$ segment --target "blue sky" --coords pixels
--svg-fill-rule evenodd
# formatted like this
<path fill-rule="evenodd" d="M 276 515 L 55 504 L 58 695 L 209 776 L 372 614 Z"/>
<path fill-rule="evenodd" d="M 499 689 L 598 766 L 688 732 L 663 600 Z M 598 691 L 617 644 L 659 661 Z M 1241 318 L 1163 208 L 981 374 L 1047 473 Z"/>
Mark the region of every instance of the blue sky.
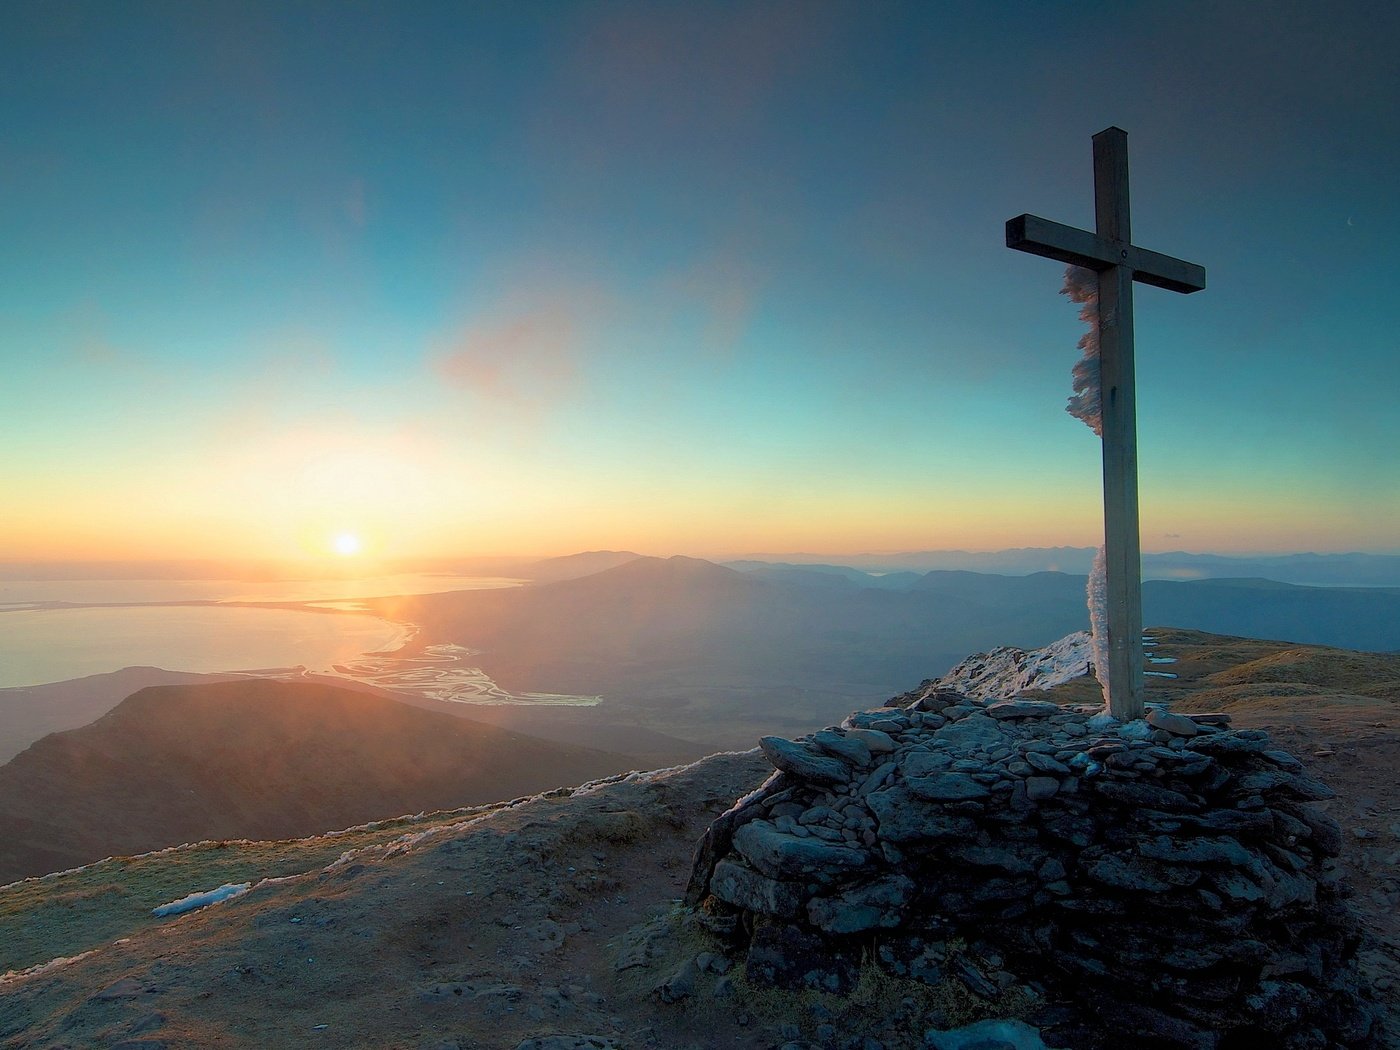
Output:
<path fill-rule="evenodd" d="M 0 172 L 0 430 L 11 453 L 0 467 L 0 546 L 14 557 L 280 556 L 324 549 L 324 537 L 349 529 L 384 556 L 559 552 L 600 546 L 698 554 L 1094 544 L 1099 538 L 1098 443 L 1063 411 L 1081 328 L 1053 263 L 1005 250 L 1002 223 L 1024 210 L 1080 226 L 1092 224 L 1089 136 L 1112 123 L 1130 132 L 1135 241 L 1207 266 L 1209 288 L 1189 297 L 1138 286 L 1137 303 L 1143 546 L 1150 550 L 1400 550 L 1400 383 L 1397 209 L 1400 14 L 1373 5 L 909 4 L 218 4 L 19 4 L 0 48 L 5 165 Z"/>

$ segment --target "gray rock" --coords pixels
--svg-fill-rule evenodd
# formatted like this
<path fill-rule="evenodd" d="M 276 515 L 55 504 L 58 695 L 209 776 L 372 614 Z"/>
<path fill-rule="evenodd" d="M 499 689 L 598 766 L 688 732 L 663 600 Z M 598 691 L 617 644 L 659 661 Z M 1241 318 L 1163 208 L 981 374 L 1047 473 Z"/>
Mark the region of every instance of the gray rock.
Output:
<path fill-rule="evenodd" d="M 1176 736 L 1185 737 L 1194 737 L 1201 731 L 1195 721 L 1184 715 L 1167 712 L 1156 708 L 1147 711 L 1146 719 L 1147 723 L 1154 728 L 1163 730 Z"/>
<path fill-rule="evenodd" d="M 1259 739 L 1244 735 L 1244 731 L 1226 730 L 1215 733 L 1202 735 L 1192 741 L 1192 749 L 1208 755 L 1234 754 L 1258 754 L 1271 749 L 1267 737 Z"/>
<path fill-rule="evenodd" d="M 869 766 L 871 759 L 871 749 L 859 738 L 828 731 L 822 731 L 812 735 L 812 741 L 823 751 L 853 766 L 860 767 Z"/>
<path fill-rule="evenodd" d="M 1299 798 L 1311 801 L 1326 801 L 1335 797 L 1335 793 L 1320 781 L 1305 774 L 1288 772 L 1280 770 L 1261 770 L 1241 777 L 1238 783 L 1240 790 L 1251 792 L 1270 791 L 1280 789 L 1288 792 Z"/>
<path fill-rule="evenodd" d="M 1212 712 L 1210 713 L 1193 713 L 1191 717 L 1200 725 L 1221 727 L 1230 725 L 1232 721 L 1232 716 L 1223 712 Z"/>
<path fill-rule="evenodd" d="M 761 873 L 773 879 L 809 879 L 820 882 L 834 880 L 843 874 L 861 870 L 872 861 L 868 853 L 848 846 L 831 844 L 816 838 L 802 838 L 781 832 L 766 821 L 756 820 L 740 827 L 733 836 L 734 847 Z"/>
<path fill-rule="evenodd" d="M 747 866 L 725 857 L 717 863 L 710 882 L 710 892 L 723 901 L 752 912 L 784 918 L 796 918 L 802 914 L 803 904 L 800 885 L 769 878 Z"/>
<path fill-rule="evenodd" d="M 669 977 L 653 989 L 653 993 L 662 1003 L 671 1004 L 690 997 L 694 994 L 698 972 L 698 967 L 693 959 L 688 959 Z"/>
<path fill-rule="evenodd" d="M 622 1046 L 609 1037 L 597 1035 L 564 1035 L 560 1034 L 529 1038 L 517 1044 L 515 1050 L 622 1050 Z"/>
<path fill-rule="evenodd" d="M 1058 780 L 1053 777 L 1033 776 L 1025 779 L 1025 787 L 1028 798 L 1033 801 L 1041 801 L 1051 798 L 1057 794 L 1060 786 Z"/>
<path fill-rule="evenodd" d="M 1060 776 L 1069 775 L 1071 769 L 1062 762 L 1048 754 L 1036 751 L 1028 751 L 1024 757 L 1025 762 L 1039 772 Z"/>
<path fill-rule="evenodd" d="M 899 757 L 899 768 L 906 778 L 925 776 L 950 769 L 956 760 L 950 752 L 906 751 Z"/>
<path fill-rule="evenodd" d="M 989 796 L 989 790 L 967 773 L 957 772 L 947 772 L 920 777 L 906 777 L 906 786 L 909 792 L 916 797 L 927 800 L 948 802 L 983 799 Z"/>
<path fill-rule="evenodd" d="M 1242 903 L 1249 903 L 1264 900 L 1268 894 L 1257 884 L 1238 872 L 1228 872 L 1212 876 L 1211 883 L 1220 894 L 1231 900 Z"/>
<path fill-rule="evenodd" d="M 798 822 L 805 825 L 826 823 L 836 820 L 839 814 L 828 806 L 819 804 L 808 809 L 798 818 Z"/>
<path fill-rule="evenodd" d="M 1023 699 L 1011 699 L 990 704 L 986 709 L 986 715 L 998 719 L 1045 718 L 1060 714 L 1062 709 L 1054 702 Z"/>
<path fill-rule="evenodd" d="M 917 803 L 902 786 L 872 793 L 866 799 L 878 822 L 880 838 L 887 843 L 899 844 L 949 839 L 964 839 L 975 835 L 977 824 L 968 817 L 937 812 Z"/>
<path fill-rule="evenodd" d="M 896 747 L 894 740 L 887 733 L 871 728 L 857 728 L 848 731 L 847 737 L 863 742 L 872 754 L 884 754 L 894 751 Z"/>
<path fill-rule="evenodd" d="M 723 975 L 728 973 L 733 967 L 733 961 L 724 955 L 708 952 L 703 952 L 696 956 L 696 965 L 702 972 Z"/>
<path fill-rule="evenodd" d="M 1315 806 L 1300 806 L 1295 815 L 1306 825 L 1319 852 L 1328 857 L 1335 857 L 1340 854 L 1343 841 L 1342 831 L 1338 822 Z"/>
<path fill-rule="evenodd" d="M 760 739 L 760 747 L 768 759 L 776 768 L 799 778 L 818 783 L 841 784 L 850 780 L 850 770 L 846 763 L 818 752 L 799 743 L 775 736 L 767 736 Z"/>
<path fill-rule="evenodd" d="M 1261 752 L 1262 757 L 1290 772 L 1302 772 L 1304 767 L 1301 761 L 1287 752 L 1279 750 L 1270 750 Z"/>
<path fill-rule="evenodd" d="M 1273 820 L 1268 811 L 1226 810 L 1217 809 L 1197 814 L 1178 813 L 1174 814 L 1156 814 L 1146 811 L 1142 814 L 1148 821 L 1162 816 L 1179 825 L 1205 831 L 1222 832 L 1232 834 L 1251 833 L 1266 834 L 1272 830 Z"/>
<path fill-rule="evenodd" d="M 1138 850 L 1143 856 L 1175 864 L 1221 864 L 1245 868 L 1255 861 L 1256 857 L 1233 838 L 1201 838 L 1178 840 L 1165 836 L 1159 836 L 1139 843 Z"/>
<path fill-rule="evenodd" d="M 994 845 L 990 846 L 968 846 L 954 847 L 948 851 L 948 855 L 977 867 L 995 868 L 1012 875 L 1021 875 L 1028 874 L 1035 870 L 1034 860 L 1037 851 L 1029 849 L 1017 850 L 1011 847 Z"/>
<path fill-rule="evenodd" d="M 866 795 L 882 786 L 885 782 L 891 778 L 898 767 L 897 761 L 887 760 L 873 770 L 857 787 L 856 793 L 862 796 Z"/>
<path fill-rule="evenodd" d="M 761 921 L 755 924 L 747 955 L 745 971 L 747 982 L 758 987 L 807 988 L 835 994 L 848 994 L 855 986 L 859 972 L 860 952 L 844 942 L 810 928 L 803 928 L 793 924 Z"/>
<path fill-rule="evenodd" d="M 1101 884 L 1131 891 L 1161 893 L 1176 887 L 1191 886 L 1201 878 L 1200 872 L 1193 869 L 1152 862 L 1131 854 L 1119 854 L 1086 850 L 1081 860 L 1081 866 L 1088 877 Z"/>
<path fill-rule="evenodd" d="M 990 749 L 1005 743 L 1005 734 L 999 721 L 981 713 L 971 713 L 956 721 L 945 725 L 934 732 L 932 739 L 940 746 L 963 751 L 971 751 L 979 749 Z"/>
<path fill-rule="evenodd" d="M 1108 780 L 1095 780 L 1094 785 L 1099 794 L 1124 804 L 1137 808 L 1148 808 L 1170 811 L 1189 811 L 1201 808 L 1182 793 L 1149 785 Z"/>
<path fill-rule="evenodd" d="M 999 993 L 999 988 L 975 965 L 966 956 L 958 955 L 951 958 L 950 967 L 953 975 L 973 994 L 984 999 L 995 999 Z"/>
<path fill-rule="evenodd" d="M 813 897 L 807 906 L 807 917 L 814 926 L 832 934 L 853 934 L 880 928 L 896 928 L 903 919 L 905 908 L 914 895 L 915 885 L 908 877 L 895 874 L 864 885 L 843 890 L 840 894 L 830 897 Z"/>
<path fill-rule="evenodd" d="M 1056 882 L 1063 879 L 1067 873 L 1064 865 L 1059 859 L 1052 857 L 1045 860 L 1037 871 L 1038 878 L 1046 882 Z"/>

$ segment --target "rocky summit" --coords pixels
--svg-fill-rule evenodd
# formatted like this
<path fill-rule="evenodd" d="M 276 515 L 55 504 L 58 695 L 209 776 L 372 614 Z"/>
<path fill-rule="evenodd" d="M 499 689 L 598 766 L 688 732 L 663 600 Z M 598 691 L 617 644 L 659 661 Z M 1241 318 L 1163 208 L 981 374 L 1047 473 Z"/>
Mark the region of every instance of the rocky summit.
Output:
<path fill-rule="evenodd" d="M 1371 1046 L 1374 1010 L 1357 979 L 1358 926 L 1346 902 L 1337 862 L 1342 830 L 1317 804 L 1333 793 L 1263 731 L 1232 729 L 1226 714 L 1183 715 L 1153 707 L 1145 720 L 1122 723 L 1095 709 L 1022 698 L 985 703 L 932 682 L 805 739 L 764 738 L 761 749 L 775 769 L 766 782 L 713 822 L 699 846 L 686 897 L 703 923 L 725 936 L 751 983 L 848 995 L 869 967 L 934 987 L 952 983 L 1037 1029 L 1043 1045 L 1083 1050 L 1126 1045 L 1202 1050 Z"/>

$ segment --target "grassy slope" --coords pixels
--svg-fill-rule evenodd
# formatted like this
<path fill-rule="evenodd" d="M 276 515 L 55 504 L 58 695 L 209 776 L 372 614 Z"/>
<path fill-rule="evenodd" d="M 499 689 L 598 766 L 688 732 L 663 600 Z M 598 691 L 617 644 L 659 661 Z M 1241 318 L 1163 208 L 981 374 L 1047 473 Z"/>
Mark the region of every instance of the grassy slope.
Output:
<path fill-rule="evenodd" d="M 387 845 L 404 836 L 464 821 L 503 807 L 490 805 L 377 821 L 334 835 L 271 841 L 238 840 L 198 842 L 135 857 L 113 857 L 78 869 L 0 886 L 0 973 L 27 968 L 55 958 L 71 956 L 163 922 L 150 914 L 153 908 L 189 894 L 223 885 L 286 877 L 319 870 L 349 851 Z"/>

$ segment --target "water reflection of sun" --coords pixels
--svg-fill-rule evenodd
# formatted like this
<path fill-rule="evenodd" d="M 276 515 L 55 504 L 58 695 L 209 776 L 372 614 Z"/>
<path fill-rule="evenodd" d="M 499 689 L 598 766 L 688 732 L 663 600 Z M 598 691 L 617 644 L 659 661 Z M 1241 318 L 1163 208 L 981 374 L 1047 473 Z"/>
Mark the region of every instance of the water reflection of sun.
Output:
<path fill-rule="evenodd" d="M 333 537 L 331 545 L 336 554 L 347 557 L 360 553 L 362 545 L 358 536 L 349 532 L 340 532 Z"/>

